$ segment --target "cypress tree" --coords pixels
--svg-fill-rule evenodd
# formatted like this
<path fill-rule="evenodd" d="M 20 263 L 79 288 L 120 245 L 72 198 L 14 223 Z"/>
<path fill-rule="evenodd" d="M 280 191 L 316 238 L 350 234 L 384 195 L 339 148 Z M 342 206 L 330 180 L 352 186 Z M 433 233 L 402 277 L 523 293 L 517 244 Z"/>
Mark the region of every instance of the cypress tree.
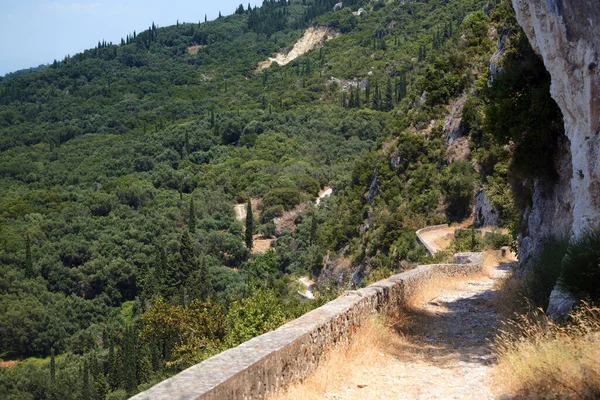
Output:
<path fill-rule="evenodd" d="M 196 269 L 197 265 L 197 260 L 195 256 L 193 246 L 188 231 L 184 230 L 181 237 L 180 244 L 180 249 L 181 263 L 179 272 L 180 274 L 180 282 L 184 282 L 189 275 L 191 273 Z"/>
<path fill-rule="evenodd" d="M 97 374 L 94 377 L 94 390 L 97 398 L 101 399 L 105 399 L 108 394 L 110 390 L 106 377 L 103 372 L 99 370 Z"/>
<path fill-rule="evenodd" d="M 137 354 L 137 380 L 138 384 L 147 383 L 151 377 L 153 372 L 151 354 L 148 345 L 144 343 L 138 342 L 139 344 Z"/>
<path fill-rule="evenodd" d="M 51 348 L 50 357 L 50 385 L 54 385 L 56 381 L 56 372 L 55 353 L 54 348 Z"/>
<path fill-rule="evenodd" d="M 375 82 L 375 85 L 373 97 L 372 108 L 376 110 L 380 110 L 381 104 L 381 100 L 380 102 L 381 97 L 379 89 L 378 82 Z"/>
<path fill-rule="evenodd" d="M 157 283 L 158 287 L 158 291 L 162 293 L 165 289 L 167 283 L 166 275 L 168 271 L 168 262 L 167 257 L 164 251 L 160 246 L 156 246 L 156 255 L 154 273 L 154 277 Z"/>
<path fill-rule="evenodd" d="M 200 286 L 199 297 L 202 301 L 206 300 L 211 296 L 213 289 L 211 280 L 209 274 L 208 265 L 204 262 L 200 262 L 199 270 L 201 287 Z"/>
<path fill-rule="evenodd" d="M 24 268 L 25 276 L 28 278 L 33 278 L 35 275 L 33 265 L 31 250 L 31 245 L 30 236 L 28 232 L 25 236 L 25 263 Z"/>
<path fill-rule="evenodd" d="M 253 250 L 253 237 L 254 229 L 253 212 L 251 202 L 248 198 L 247 207 L 247 212 L 245 224 L 246 229 L 245 232 L 245 240 L 246 246 L 249 250 Z"/>
<path fill-rule="evenodd" d="M 84 360 L 83 367 L 82 390 L 82 396 L 83 400 L 91 400 L 93 399 L 93 395 L 90 380 L 90 372 L 89 363 L 87 357 Z"/>
<path fill-rule="evenodd" d="M 383 110 L 386 111 L 391 111 L 393 108 L 393 93 L 391 80 L 392 79 L 388 78 L 388 82 L 387 84 L 385 96 L 383 104 Z"/>
<path fill-rule="evenodd" d="M 121 381 L 120 376 L 120 371 L 121 369 L 119 363 L 119 359 L 118 355 L 115 350 L 114 344 L 112 340 L 110 340 L 108 361 L 109 365 L 108 376 L 108 383 L 110 387 L 113 391 L 119 389 Z"/>
<path fill-rule="evenodd" d="M 191 233 L 195 233 L 196 218 L 195 217 L 195 210 L 193 198 L 193 194 L 190 198 L 189 210 L 188 221 L 188 228 Z"/>
<path fill-rule="evenodd" d="M 127 326 L 125 332 L 125 336 L 123 350 L 124 357 L 123 364 L 123 384 L 124 388 L 128 394 L 133 393 L 137 388 L 136 349 L 136 332 L 131 326 Z"/>

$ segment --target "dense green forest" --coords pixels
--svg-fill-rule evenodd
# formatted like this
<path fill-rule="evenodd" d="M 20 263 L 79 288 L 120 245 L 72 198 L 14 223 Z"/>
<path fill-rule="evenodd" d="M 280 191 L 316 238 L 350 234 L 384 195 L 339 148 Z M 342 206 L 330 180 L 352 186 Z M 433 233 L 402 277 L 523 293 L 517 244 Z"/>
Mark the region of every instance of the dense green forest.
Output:
<path fill-rule="evenodd" d="M 529 144 L 508 126 L 512 94 L 524 84 L 540 89 L 518 106 L 529 111 L 547 97 L 547 80 L 516 24 L 509 4 L 492 0 L 348 1 L 334 13 L 335 1 L 266 0 L 260 8 L 239 7 L 234 14 L 206 22 L 181 23 L 130 34 L 118 44 L 101 42 L 94 48 L 44 67 L 0 79 L 0 359 L 0 396 L 4 399 L 122 399 L 214 354 L 274 328 L 323 303 L 351 284 L 363 284 L 415 265 L 427 255 L 413 232 L 425 225 L 462 220 L 471 214 L 473 192 L 483 186 L 500 212 L 503 226 L 518 226 L 517 206 L 511 201 L 509 175 L 527 172 L 511 159 Z M 257 65 L 282 49 L 289 50 L 309 26 L 326 26 L 341 35 L 284 66 L 258 70 Z M 449 160 L 443 124 L 452 102 L 464 96 L 463 135 L 470 138 L 470 158 Z M 296 230 L 280 235 L 266 254 L 251 253 L 252 238 L 245 229 L 273 238 L 276 230 L 272 219 L 308 201 L 307 211 L 296 217 Z M 489 61 L 501 36 L 510 42 L 508 73 L 489 84 Z M 318 282 L 315 301 L 300 301 L 296 277 L 311 274 Z M 263 199 L 252 221 L 237 221 L 232 206 L 252 199 Z M 329 269 L 347 263 L 363 283 L 334 276 Z M 332 186 L 334 195 L 315 207 L 312 202 L 323 187 Z M 534 125 L 524 113 L 518 122 L 523 130 Z M 552 129 L 558 117 L 545 106 Z M 535 77 L 522 83 L 523 74 Z"/>

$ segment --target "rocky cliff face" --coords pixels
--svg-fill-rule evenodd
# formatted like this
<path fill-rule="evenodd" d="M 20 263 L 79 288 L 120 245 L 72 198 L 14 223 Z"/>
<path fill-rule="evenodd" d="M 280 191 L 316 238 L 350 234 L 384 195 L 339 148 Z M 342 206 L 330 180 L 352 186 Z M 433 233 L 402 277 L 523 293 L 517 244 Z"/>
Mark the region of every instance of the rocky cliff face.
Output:
<path fill-rule="evenodd" d="M 535 250 L 540 241 L 546 236 L 556 234 L 579 234 L 586 229 L 600 227 L 600 69 L 599 65 L 600 43 L 600 5 L 597 0 L 512 0 L 519 23 L 523 28 L 534 50 L 540 54 L 552 78 L 551 94 L 561 109 L 564 119 L 566 138 L 563 144 L 560 157 L 556 161 L 560 176 L 558 182 L 551 187 L 534 184 L 532 208 L 528 211 L 528 235 L 522 239 L 522 260 Z M 549 308 L 560 308 L 557 295 Z"/>
<path fill-rule="evenodd" d="M 600 6 L 596 0 L 512 0 L 519 21 L 534 48 L 542 57 L 545 65 L 552 77 L 551 94 L 561 109 L 564 117 L 565 131 L 570 143 L 572 170 L 570 184 L 573 195 L 572 213 L 573 217 L 572 228 L 574 233 L 578 234 L 587 227 L 600 225 L 600 71 L 598 64 L 600 51 Z"/>

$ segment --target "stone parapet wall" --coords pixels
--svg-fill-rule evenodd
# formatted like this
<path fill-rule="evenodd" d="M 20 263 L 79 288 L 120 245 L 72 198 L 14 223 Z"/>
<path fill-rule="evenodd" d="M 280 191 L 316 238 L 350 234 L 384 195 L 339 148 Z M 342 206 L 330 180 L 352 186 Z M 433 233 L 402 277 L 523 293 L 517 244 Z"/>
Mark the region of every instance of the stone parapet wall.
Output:
<path fill-rule="evenodd" d="M 436 250 L 429 246 L 429 245 L 426 240 L 423 239 L 421 235 L 423 233 L 436 230 L 448 228 L 450 226 L 447 224 L 443 224 L 441 225 L 429 226 L 418 230 L 416 231 L 416 235 L 419 240 L 426 248 L 429 254 L 431 255 L 435 254 Z"/>
<path fill-rule="evenodd" d="M 327 350 L 339 343 L 347 342 L 359 326 L 371 316 L 377 314 L 392 315 L 400 311 L 418 288 L 437 278 L 443 278 L 475 275 L 482 272 L 482 262 L 469 264 L 448 264 L 426 265 L 375 283 L 363 289 L 347 292 L 342 296 L 282 326 L 276 330 L 262 335 L 221 353 L 176 375 L 133 397 L 134 400 L 175 400 L 262 399 L 308 376 L 319 364 Z"/>

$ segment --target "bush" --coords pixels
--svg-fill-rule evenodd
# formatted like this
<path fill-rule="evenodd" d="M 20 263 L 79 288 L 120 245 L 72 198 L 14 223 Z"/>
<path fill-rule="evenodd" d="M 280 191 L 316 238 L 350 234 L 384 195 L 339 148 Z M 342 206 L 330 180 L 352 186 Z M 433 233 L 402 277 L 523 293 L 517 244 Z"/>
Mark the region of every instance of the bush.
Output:
<path fill-rule="evenodd" d="M 590 231 L 585 233 L 569 245 L 562 261 L 562 266 L 559 281 L 559 285 L 576 297 L 581 299 L 588 298 L 595 300 L 600 299 L 600 231 Z"/>
<path fill-rule="evenodd" d="M 276 188 L 272 189 L 264 196 L 262 204 L 265 209 L 275 206 L 279 205 L 283 207 L 287 211 L 292 209 L 301 202 L 301 196 L 300 192 L 296 189 L 290 188 Z"/>
<path fill-rule="evenodd" d="M 458 229 L 455 231 L 454 242 L 454 247 L 455 251 L 460 252 L 475 252 L 482 251 L 483 247 L 483 239 L 481 235 L 474 230 L 470 229 Z"/>
<path fill-rule="evenodd" d="M 483 239 L 483 247 L 494 250 L 498 250 L 505 246 L 510 246 L 512 243 L 512 238 L 510 235 L 493 232 L 486 234 Z"/>
<path fill-rule="evenodd" d="M 557 282 L 560 275 L 562 264 L 562 260 L 566 252 L 568 241 L 563 238 L 550 238 L 545 243 L 542 250 L 531 262 L 531 271 L 529 276 L 525 295 L 534 306 L 547 309 L 550 294 Z"/>
<path fill-rule="evenodd" d="M 468 216 L 471 210 L 474 188 L 475 190 L 476 175 L 470 162 L 466 161 L 458 161 L 451 164 L 446 171 L 444 179 L 444 188 L 446 196 L 447 210 L 448 217 L 453 221 L 461 220 Z"/>
<path fill-rule="evenodd" d="M 282 216 L 284 212 L 284 209 L 282 205 L 278 205 L 271 207 L 267 208 L 262 211 L 261 218 L 264 223 L 268 223 L 268 222 L 273 220 L 273 218 Z"/>

